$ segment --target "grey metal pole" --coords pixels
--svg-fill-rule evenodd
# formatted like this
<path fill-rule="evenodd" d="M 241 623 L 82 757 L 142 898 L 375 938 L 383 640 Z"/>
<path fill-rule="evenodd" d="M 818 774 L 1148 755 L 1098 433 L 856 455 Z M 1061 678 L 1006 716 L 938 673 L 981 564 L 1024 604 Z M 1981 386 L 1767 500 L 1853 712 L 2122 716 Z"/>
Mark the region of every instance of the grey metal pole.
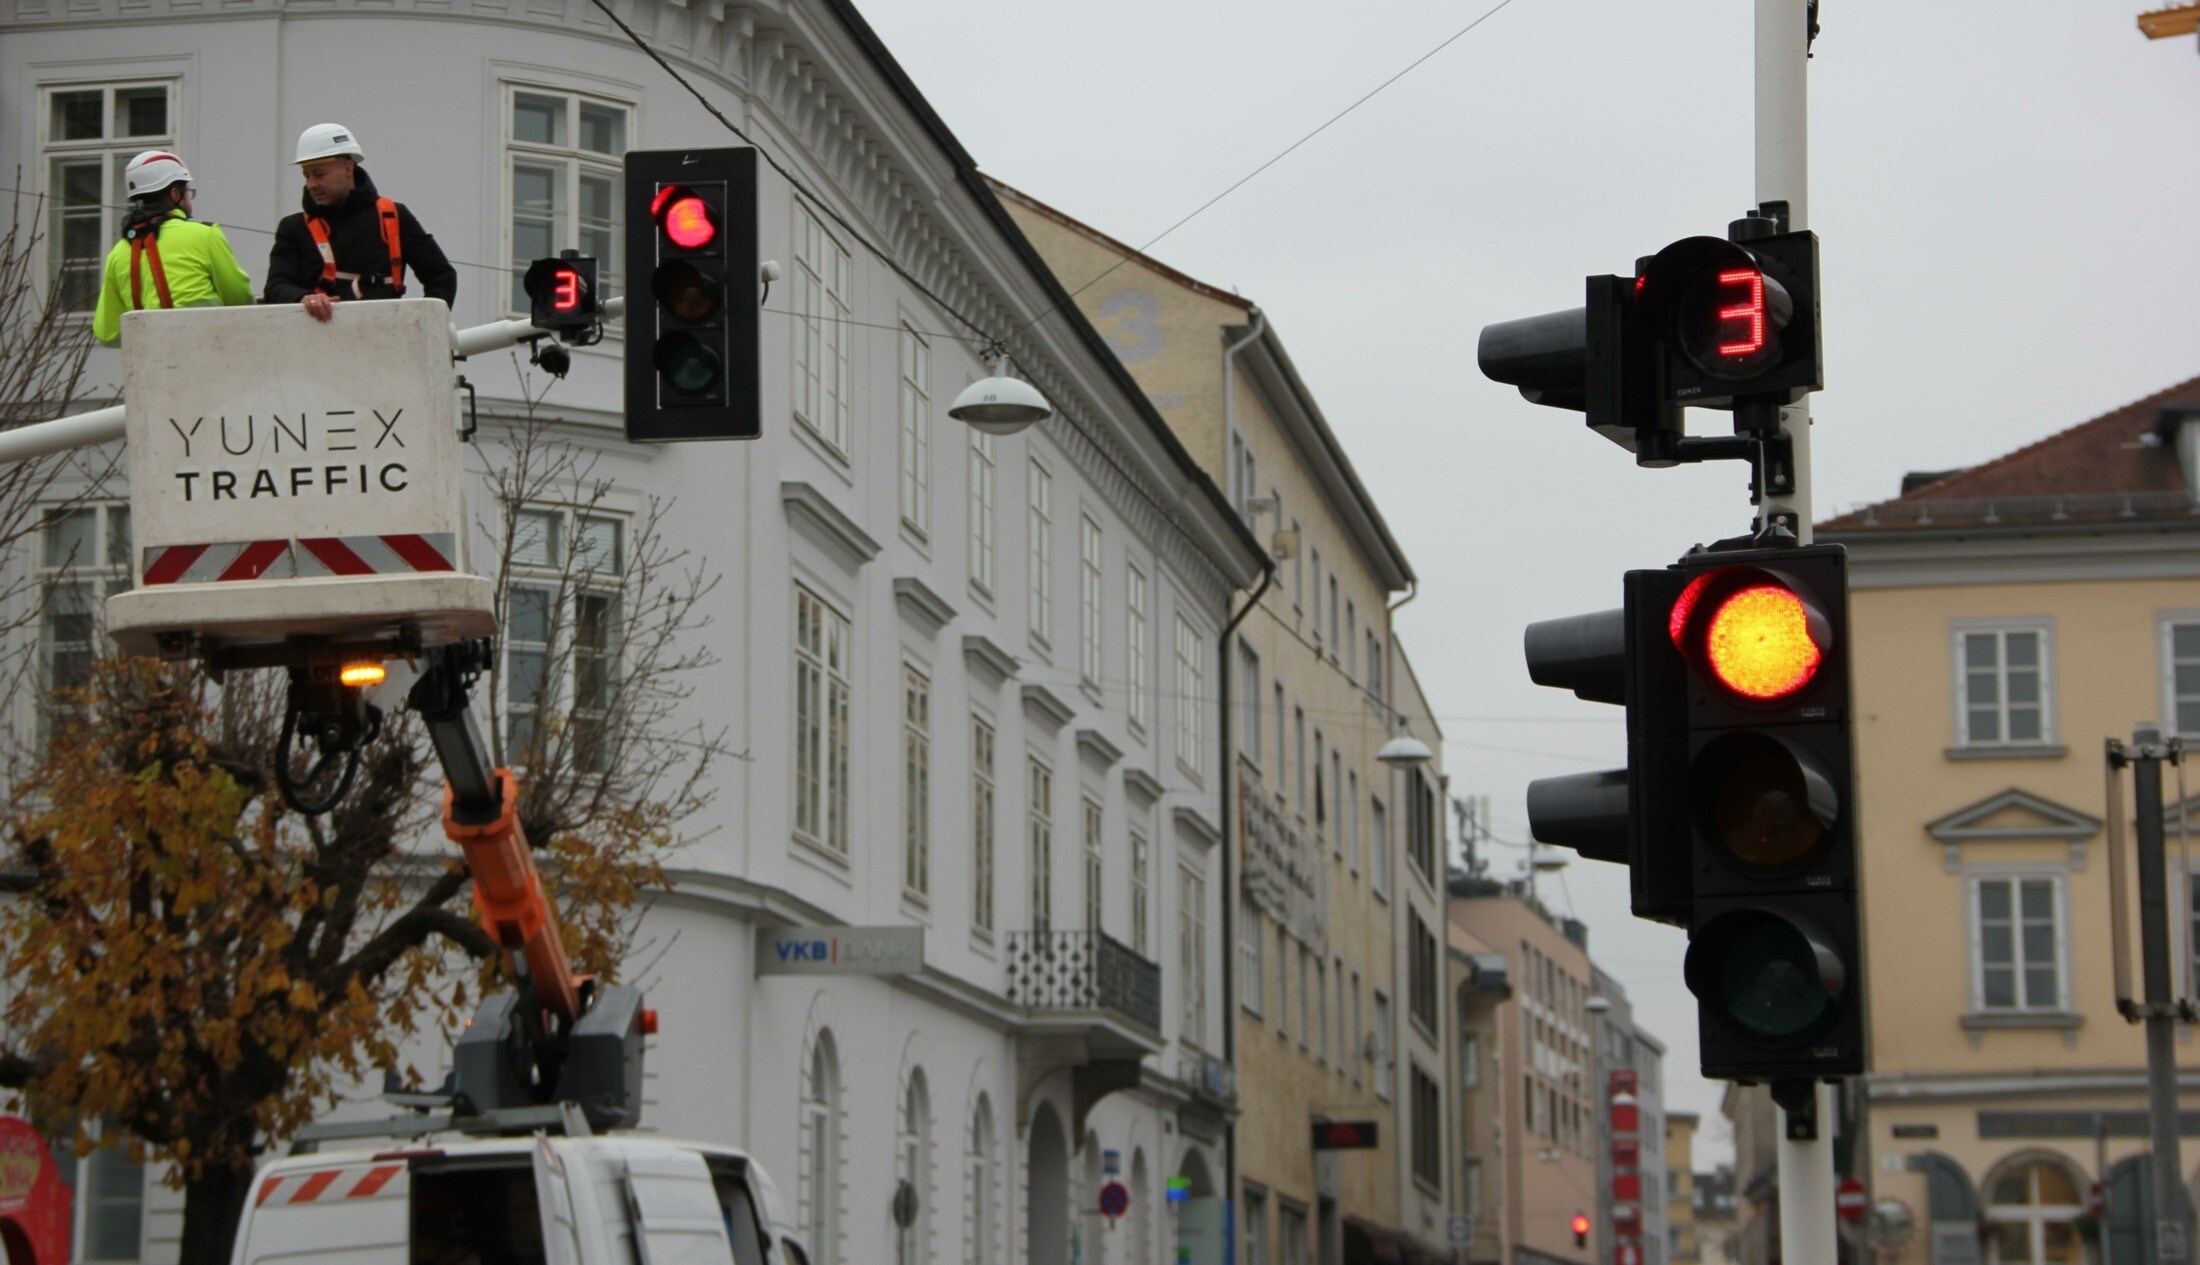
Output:
<path fill-rule="evenodd" d="M 1809 48 L 1809 0 L 1755 0 L 1755 182 L 1757 202 L 1786 201 L 1791 231 L 1808 227 L 1807 63 Z M 1805 1101 L 1815 1127 L 1803 1126 L 1782 1106 L 1783 1127 L 1777 1153 L 1782 1256 L 1787 1265 L 1835 1265 L 1838 1251 L 1832 1133 L 1836 1125 L 1831 1086 L 1819 1085 Z M 1792 491 L 1780 495 L 1767 488 L 1760 507 L 1760 524 L 1778 515 L 1791 515 L 1799 544 L 1812 540 L 1810 430 L 1807 395 L 1804 403 L 1781 409 L 1781 427 L 1792 447 L 1795 479 Z"/>
<path fill-rule="evenodd" d="M 2152 1185 L 2154 1197 L 2156 1260 L 2180 1263 L 2191 1259 L 2184 1220 L 2180 1145 L 2170 940 L 2168 924 L 2168 894 L 2161 767 L 2166 751 L 2160 731 L 2151 727 L 2134 728 L 2133 782 L 2136 831 L 2145 1032 L 2146 1036 Z"/>

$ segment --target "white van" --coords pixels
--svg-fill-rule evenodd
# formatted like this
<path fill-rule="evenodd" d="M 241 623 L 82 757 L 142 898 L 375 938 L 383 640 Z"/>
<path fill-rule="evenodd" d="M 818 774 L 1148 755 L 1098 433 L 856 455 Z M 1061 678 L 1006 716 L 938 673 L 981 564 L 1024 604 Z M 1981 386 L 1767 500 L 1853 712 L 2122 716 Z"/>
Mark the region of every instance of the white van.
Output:
<path fill-rule="evenodd" d="M 790 1235 L 776 1189 L 761 1167 L 740 1150 L 636 1135 L 560 1137 L 539 1133 L 532 1136 L 404 1140 L 382 1150 L 360 1149 L 289 1156 L 266 1164 L 251 1187 L 231 1265 L 310 1261 L 335 1265 L 806 1265 L 806 1254 Z"/>

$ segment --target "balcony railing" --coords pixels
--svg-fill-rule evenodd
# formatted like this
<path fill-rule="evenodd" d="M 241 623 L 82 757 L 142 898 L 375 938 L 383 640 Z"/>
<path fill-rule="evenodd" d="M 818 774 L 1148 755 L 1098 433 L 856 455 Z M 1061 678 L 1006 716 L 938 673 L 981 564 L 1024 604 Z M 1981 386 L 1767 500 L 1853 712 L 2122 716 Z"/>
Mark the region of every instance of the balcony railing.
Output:
<path fill-rule="evenodd" d="M 1103 1009 L 1112 1010 L 1158 1034 L 1161 1028 L 1161 984 L 1159 967 L 1103 933 L 1087 931 L 1036 931 L 1011 933 L 1008 938 L 1008 988 L 1010 1001 L 1038 1010 Z"/>

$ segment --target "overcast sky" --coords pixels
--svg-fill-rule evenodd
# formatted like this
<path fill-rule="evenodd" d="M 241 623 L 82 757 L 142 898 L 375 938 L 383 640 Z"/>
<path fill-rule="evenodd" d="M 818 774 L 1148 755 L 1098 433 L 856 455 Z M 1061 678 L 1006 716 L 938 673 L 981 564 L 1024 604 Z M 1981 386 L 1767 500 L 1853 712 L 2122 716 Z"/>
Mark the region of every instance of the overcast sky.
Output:
<path fill-rule="evenodd" d="M 1475 370 L 1475 339 L 1483 324 L 1578 305 L 1585 274 L 1618 272 L 1677 237 L 1719 233 L 1753 202 L 1753 7 L 1749 0 L 1517 0 L 1251 183 L 1151 248 L 1157 259 L 1253 299 L 1268 313 L 1422 579 L 1421 595 L 1399 615 L 1404 643 L 1442 719 L 1454 792 L 1491 795 L 1501 837 L 1525 841 L 1524 785 L 1532 778 L 1623 763 L 1620 713 L 1529 684 L 1520 658 L 1525 623 L 1619 604 L 1621 571 L 1669 563 L 1692 543 L 1741 532 L 1750 519 L 1741 465 L 1645 471 L 1569 413 L 1531 407 Z M 2199 372 L 2200 176 L 2190 132 L 2200 113 L 2200 62 L 2193 39 L 2146 41 L 2133 18 L 2162 0 L 1825 0 L 1810 79 L 1811 225 L 1821 236 L 1828 390 L 1815 397 L 1816 518 L 1896 493 L 1903 472 L 1979 463 Z M 1143 243 L 1491 8 L 1495 0 L 1137 0 L 1077 5 L 1010 0 L 867 0 L 864 13 L 984 170 L 1119 238 Z M 1666 1044 L 1669 1105 L 1703 1113 L 1708 1151 L 1730 1154 L 1715 1085 L 1697 1078 L 1693 1002 L 1679 979 L 1683 934 L 1630 918 L 1622 869 L 1579 860 L 1545 890 L 1592 926 L 1591 949 Z M 1690 413 L 1692 434 L 1727 433 L 1725 414 Z M 1497 872 L 1517 870 L 1525 852 L 1499 846 Z"/>

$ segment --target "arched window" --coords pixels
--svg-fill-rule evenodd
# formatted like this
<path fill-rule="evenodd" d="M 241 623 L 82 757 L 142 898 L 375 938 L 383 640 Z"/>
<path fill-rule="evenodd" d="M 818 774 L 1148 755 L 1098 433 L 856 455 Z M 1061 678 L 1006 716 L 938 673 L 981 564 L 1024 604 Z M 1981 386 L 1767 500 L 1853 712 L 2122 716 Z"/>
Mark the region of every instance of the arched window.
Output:
<path fill-rule="evenodd" d="M 988 1096 L 980 1092 L 973 1111 L 966 1141 L 965 1176 L 966 1260 L 972 1265 L 991 1265 L 995 1258 L 993 1247 L 996 1188 L 994 1125 Z"/>
<path fill-rule="evenodd" d="M 897 1141 L 897 1175 L 916 1197 L 915 1214 L 906 1226 L 898 1226 L 896 1240 L 898 1265 L 919 1265 L 928 1258 L 928 1232 L 931 1197 L 929 1178 L 931 1166 L 930 1143 L 930 1110 L 924 1073 L 919 1069 L 912 1072 L 904 1092 Z"/>
<path fill-rule="evenodd" d="M 2072 1220 L 2084 1210 L 2079 1179 L 2063 1161 L 2045 1157 L 2032 1157 L 2009 1163 L 1988 1184 L 1985 1218 L 1988 1223 L 1990 1260 L 2000 1265 L 2075 1264 L 2084 1260 L 2083 1247 Z"/>
<path fill-rule="evenodd" d="M 1097 1193 L 1107 1178 L 1104 1172 L 1102 1148 L 1096 1133 L 1088 1131 L 1083 1146 L 1083 1182 L 1081 1190 L 1073 1194 L 1070 1211 L 1073 1232 L 1081 1237 L 1085 1249 L 1076 1258 L 1092 1265 L 1108 1265 L 1108 1239 L 1106 1218 L 1098 1211 Z"/>
<path fill-rule="evenodd" d="M 1153 1265 L 1153 1235 L 1150 1198 L 1151 1194 L 1147 1164 L 1143 1149 L 1134 1149 L 1130 1171 L 1130 1210 L 1128 1215 L 1130 1236 L 1129 1265 Z"/>
<path fill-rule="evenodd" d="M 820 1032 L 813 1048 L 803 1098 L 803 1138 L 804 1162 L 802 1183 L 810 1259 L 815 1265 L 833 1265 L 836 1259 L 833 1238 L 838 1219 L 839 1185 L 838 1141 L 842 1103 L 837 1053 L 830 1032 Z"/>

